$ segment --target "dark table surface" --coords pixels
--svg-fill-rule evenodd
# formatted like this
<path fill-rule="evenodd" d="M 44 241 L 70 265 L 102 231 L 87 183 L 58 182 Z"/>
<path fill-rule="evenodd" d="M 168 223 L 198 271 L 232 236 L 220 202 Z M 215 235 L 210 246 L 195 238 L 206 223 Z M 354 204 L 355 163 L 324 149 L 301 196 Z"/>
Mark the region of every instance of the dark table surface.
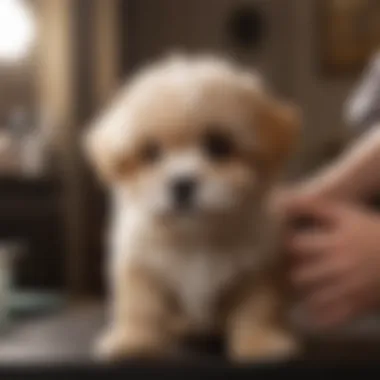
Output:
<path fill-rule="evenodd" d="M 30 363 L 39 364 L 65 363 L 84 364 L 92 362 L 92 347 L 97 335 L 102 329 L 104 321 L 104 309 L 100 303 L 88 302 L 90 303 L 80 303 L 58 311 L 51 315 L 41 317 L 16 324 L 0 336 L 0 366 Z M 305 355 L 297 359 L 306 360 L 324 360 L 347 359 L 353 362 L 371 359 L 380 361 L 380 326 L 373 322 L 373 326 L 368 325 L 362 332 L 339 334 L 335 336 L 327 334 L 313 336 L 307 344 Z M 196 364 L 218 363 L 222 365 L 226 364 L 220 355 L 221 351 L 217 341 L 210 341 L 199 346 L 193 345 L 191 350 L 192 354 L 184 361 Z"/>

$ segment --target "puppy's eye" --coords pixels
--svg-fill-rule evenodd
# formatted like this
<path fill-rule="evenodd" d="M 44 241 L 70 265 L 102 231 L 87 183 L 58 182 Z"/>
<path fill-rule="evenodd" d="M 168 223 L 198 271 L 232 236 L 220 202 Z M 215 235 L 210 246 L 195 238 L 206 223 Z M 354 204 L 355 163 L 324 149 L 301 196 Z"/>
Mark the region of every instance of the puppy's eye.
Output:
<path fill-rule="evenodd" d="M 233 145 L 231 140 L 229 137 L 217 132 L 209 132 L 204 138 L 203 144 L 205 151 L 209 157 L 215 160 L 223 160 L 228 158 L 232 155 L 233 151 Z"/>
<path fill-rule="evenodd" d="M 150 142 L 145 145 L 142 148 L 140 153 L 140 157 L 143 162 L 148 164 L 157 162 L 161 157 L 162 153 L 160 146 L 156 143 L 154 142 Z"/>

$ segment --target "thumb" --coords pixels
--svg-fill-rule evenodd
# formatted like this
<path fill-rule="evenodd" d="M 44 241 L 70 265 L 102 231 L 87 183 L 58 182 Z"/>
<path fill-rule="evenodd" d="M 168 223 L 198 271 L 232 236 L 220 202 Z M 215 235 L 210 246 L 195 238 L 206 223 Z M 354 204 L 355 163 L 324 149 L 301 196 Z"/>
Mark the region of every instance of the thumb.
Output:
<path fill-rule="evenodd" d="M 317 199 L 302 199 L 298 200 L 295 200 L 287 205 L 285 212 L 286 218 L 301 224 L 328 223 L 330 224 L 336 222 L 340 215 L 340 210 L 339 206 L 335 203 L 329 202 L 325 200 Z"/>

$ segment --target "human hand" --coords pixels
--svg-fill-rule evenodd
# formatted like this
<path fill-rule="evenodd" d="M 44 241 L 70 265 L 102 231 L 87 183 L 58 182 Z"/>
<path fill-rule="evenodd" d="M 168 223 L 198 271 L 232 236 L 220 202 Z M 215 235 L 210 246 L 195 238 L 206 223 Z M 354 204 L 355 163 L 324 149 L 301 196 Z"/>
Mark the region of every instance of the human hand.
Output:
<path fill-rule="evenodd" d="M 286 186 L 278 187 L 270 194 L 269 205 L 271 212 L 281 218 L 287 218 L 288 210 L 292 209 L 294 205 L 312 203 L 315 201 L 329 197 L 330 194 L 322 187 L 316 186 L 314 184 L 310 184 L 307 182 L 304 184 L 295 184 Z"/>
<path fill-rule="evenodd" d="M 380 216 L 369 211 L 352 205 L 335 203 L 320 200 L 294 203 L 286 212 L 294 217 L 301 216 L 311 217 L 317 224 L 311 229 L 290 231 L 286 240 L 286 245 L 293 260 L 290 275 L 294 285 L 304 297 L 307 313 L 315 324 L 322 327 L 330 327 L 347 322 L 352 319 L 368 312 L 380 303 Z"/>

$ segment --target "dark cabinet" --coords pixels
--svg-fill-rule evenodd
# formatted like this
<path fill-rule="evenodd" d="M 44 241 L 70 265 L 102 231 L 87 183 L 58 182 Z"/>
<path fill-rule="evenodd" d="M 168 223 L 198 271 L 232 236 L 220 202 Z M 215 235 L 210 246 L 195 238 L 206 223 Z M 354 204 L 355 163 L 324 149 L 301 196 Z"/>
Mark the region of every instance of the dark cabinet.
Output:
<path fill-rule="evenodd" d="M 15 284 L 18 288 L 49 289 L 59 290 L 63 288 L 65 280 L 64 275 L 65 262 L 64 258 L 65 246 L 65 241 L 63 233 L 62 190 L 58 180 L 48 178 L 38 179 L 8 178 L 2 177 L 0 181 L 0 243 L 15 242 L 21 242 L 25 250 L 16 262 L 14 278 Z"/>

